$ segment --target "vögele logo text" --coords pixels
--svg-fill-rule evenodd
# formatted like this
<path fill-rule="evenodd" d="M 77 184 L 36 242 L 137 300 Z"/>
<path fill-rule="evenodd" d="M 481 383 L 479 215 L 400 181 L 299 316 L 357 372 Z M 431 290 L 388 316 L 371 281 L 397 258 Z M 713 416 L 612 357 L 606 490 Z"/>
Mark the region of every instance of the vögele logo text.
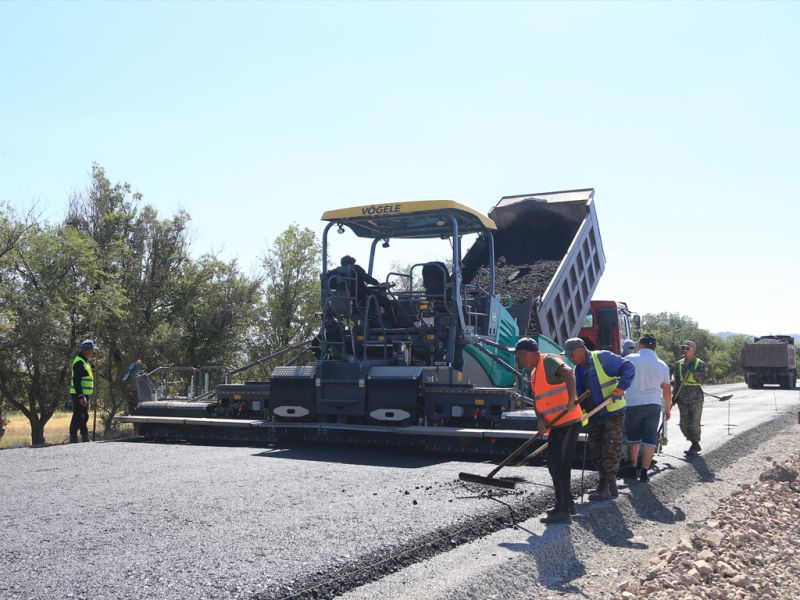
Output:
<path fill-rule="evenodd" d="M 400 212 L 400 204 L 394 204 L 392 205 L 375 205 L 362 208 L 362 215 L 368 215 L 383 214 L 396 213 Z"/>

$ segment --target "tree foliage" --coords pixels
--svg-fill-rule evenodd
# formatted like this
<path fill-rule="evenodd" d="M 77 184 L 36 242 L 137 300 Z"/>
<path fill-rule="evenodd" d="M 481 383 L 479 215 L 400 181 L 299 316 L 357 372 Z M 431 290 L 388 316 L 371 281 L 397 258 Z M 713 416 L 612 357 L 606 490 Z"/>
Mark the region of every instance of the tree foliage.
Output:
<path fill-rule="evenodd" d="M 262 332 L 266 350 L 273 351 L 306 339 L 313 334 L 318 326 L 315 314 L 319 309 L 320 299 L 320 245 L 313 231 L 293 224 L 278 236 L 264 257 L 262 263 L 264 275 L 265 312 L 262 323 Z"/>
<path fill-rule="evenodd" d="M 114 416 L 126 408 L 129 392 L 121 378 L 137 358 L 151 367 L 173 365 L 201 367 L 211 365 L 236 366 L 313 336 L 318 328 L 320 245 L 313 231 L 292 225 L 279 235 L 262 260 L 262 272 L 254 276 L 243 275 L 236 262 L 226 262 L 208 254 L 193 260 L 188 251 L 187 228 L 190 216 L 182 210 L 165 219 L 126 183 L 112 183 L 101 166 L 94 164 L 87 190 L 70 198 L 65 222 L 55 225 L 41 222 L 30 214 L 20 217 L 0 203 L 0 410 L 4 402 L 28 417 L 34 445 L 44 443 L 44 425 L 68 397 L 70 365 L 81 340 L 92 337 L 102 348 L 94 370 L 98 415 L 109 431 Z"/>
<path fill-rule="evenodd" d="M 0 394 L 7 403 L 24 414 L 30 421 L 33 444 L 44 444 L 44 426 L 58 407 L 67 398 L 68 360 L 74 353 L 78 339 L 86 334 L 89 328 L 87 287 L 95 286 L 103 275 L 92 261 L 92 241 L 80 235 L 71 227 L 39 225 L 27 231 L 14 250 L 8 253 L 2 265 L 3 293 L 0 303 L 0 313 L 11 316 L 3 328 L 0 346 Z"/>

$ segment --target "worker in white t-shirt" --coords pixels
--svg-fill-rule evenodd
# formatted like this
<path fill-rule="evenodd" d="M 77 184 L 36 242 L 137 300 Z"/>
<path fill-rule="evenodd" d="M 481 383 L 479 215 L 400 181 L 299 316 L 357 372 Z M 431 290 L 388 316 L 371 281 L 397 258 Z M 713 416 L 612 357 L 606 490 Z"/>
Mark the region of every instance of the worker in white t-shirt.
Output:
<path fill-rule="evenodd" d="M 629 355 L 625 358 L 633 363 L 636 369 L 633 382 L 626 392 L 627 407 L 625 429 L 630 460 L 630 465 L 623 474 L 624 479 L 638 479 L 644 482 L 649 481 L 649 471 L 654 453 L 658 443 L 658 429 L 662 411 L 665 422 L 670 418 L 672 399 L 669 368 L 665 362 L 659 359 L 655 351 L 657 342 L 655 337 L 649 333 L 639 338 L 639 352 Z"/>

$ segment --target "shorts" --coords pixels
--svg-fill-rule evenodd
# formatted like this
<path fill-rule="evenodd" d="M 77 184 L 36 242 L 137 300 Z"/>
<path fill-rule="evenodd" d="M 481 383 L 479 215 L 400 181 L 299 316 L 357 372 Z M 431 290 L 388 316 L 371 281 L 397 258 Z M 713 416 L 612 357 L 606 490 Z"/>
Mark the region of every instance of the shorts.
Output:
<path fill-rule="evenodd" d="M 628 445 L 640 444 L 646 446 L 657 447 L 658 441 L 658 429 L 660 421 L 662 409 L 660 404 L 643 404 L 645 405 L 629 406 L 626 407 L 625 421 L 625 430 Z"/>

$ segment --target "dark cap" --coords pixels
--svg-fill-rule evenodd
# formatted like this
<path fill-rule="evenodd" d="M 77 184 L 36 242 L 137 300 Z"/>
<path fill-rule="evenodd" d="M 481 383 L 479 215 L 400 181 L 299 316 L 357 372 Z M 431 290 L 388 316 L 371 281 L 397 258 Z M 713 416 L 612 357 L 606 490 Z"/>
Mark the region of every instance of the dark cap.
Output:
<path fill-rule="evenodd" d="M 514 352 L 520 350 L 535 352 L 539 351 L 538 343 L 534 339 L 527 337 L 523 337 L 518 340 L 514 348 L 508 348 L 509 352 Z"/>
<path fill-rule="evenodd" d="M 686 340 L 682 342 L 681 348 L 689 348 L 696 349 L 696 345 L 694 341 L 690 340 Z"/>
<path fill-rule="evenodd" d="M 565 341 L 564 346 L 564 354 L 568 354 L 577 349 L 581 348 L 585 348 L 585 342 L 580 338 L 570 338 Z"/>
<path fill-rule="evenodd" d="M 654 335 L 650 333 L 646 333 L 639 339 L 639 343 L 649 348 L 655 348 L 657 341 Z"/>
<path fill-rule="evenodd" d="M 631 349 L 635 348 L 636 344 L 633 340 L 625 340 L 622 346 L 624 348 L 631 348 Z"/>

